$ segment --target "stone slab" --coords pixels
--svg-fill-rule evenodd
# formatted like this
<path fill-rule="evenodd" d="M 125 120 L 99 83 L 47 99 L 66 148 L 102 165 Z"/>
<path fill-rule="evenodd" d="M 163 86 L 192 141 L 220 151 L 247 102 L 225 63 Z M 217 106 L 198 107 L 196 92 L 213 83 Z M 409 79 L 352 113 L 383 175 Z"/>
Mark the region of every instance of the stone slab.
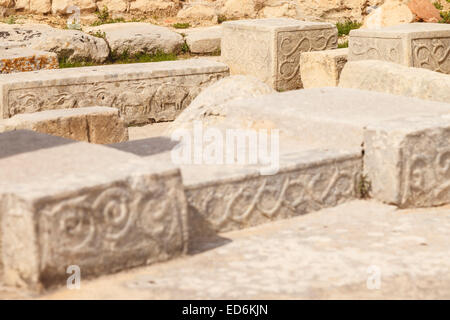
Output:
<path fill-rule="evenodd" d="M 437 23 L 413 23 L 411 24 L 405 24 L 378 29 L 359 29 L 350 31 L 349 46 L 349 61 L 374 59 L 392 62 L 412 67 L 425 68 L 430 70 L 450 74 L 450 25 Z"/>
<path fill-rule="evenodd" d="M 59 64 L 57 56 L 55 53 L 35 50 L 27 48 L 19 48 L 0 49 L 0 74 L 5 74 L 19 72 L 34 71 L 44 69 L 55 69 L 59 68 Z"/>
<path fill-rule="evenodd" d="M 308 88 L 329 87 L 337 87 L 342 70 L 347 62 L 348 51 L 347 47 L 342 49 L 328 50 L 321 51 L 307 52 L 301 54 L 300 65 L 300 70 L 303 86 L 306 90 Z"/>
<path fill-rule="evenodd" d="M 65 272 L 68 266 L 75 265 L 80 267 L 83 279 L 168 259 L 183 254 L 187 247 L 187 213 L 186 202 L 179 169 L 168 163 L 153 161 L 143 161 L 136 156 L 109 148 L 23 130 L 0 134 L 0 176 L 1 262 L 3 266 L 3 280 L 7 285 L 26 287 L 36 290 L 52 286 L 65 286 L 69 275 Z"/>
<path fill-rule="evenodd" d="M 364 142 L 365 149 L 364 160 L 364 170 L 372 186 L 373 198 L 402 207 L 431 207 L 450 203 L 450 113 L 442 116 L 405 118 L 372 124 L 366 128 Z"/>
<path fill-rule="evenodd" d="M 121 65 L 116 65 L 89 67 L 74 69 L 47 70 L 9 75 L 0 75 L 0 117 L 8 118 L 17 114 L 35 112 L 56 109 L 65 109 L 81 107 L 98 106 L 114 107 L 120 110 L 127 123 L 144 123 L 174 120 L 177 116 L 203 88 L 228 75 L 228 67 L 221 63 L 205 59 L 192 59 L 190 60 Z"/>
<path fill-rule="evenodd" d="M 293 19 L 280 18 L 278 19 L 263 19 L 234 21 L 223 23 L 223 34 L 221 46 L 223 61 L 230 67 L 231 73 L 250 75 L 257 77 L 277 90 L 282 91 L 302 88 L 300 69 L 300 53 L 308 51 L 316 51 L 337 48 L 337 28 L 330 23 L 306 22 Z"/>
<path fill-rule="evenodd" d="M 27 114 L 20 114 L 8 119 L 0 120 L 0 132 L 11 131 L 25 129 L 75 140 L 101 144 L 118 143 L 128 140 L 128 129 L 120 115 L 118 110 L 114 108 L 102 107 L 87 107 L 85 108 L 63 109 L 51 110 Z"/>
<path fill-rule="evenodd" d="M 421 68 L 412 68 L 389 62 L 374 60 L 364 60 L 362 61 L 352 61 L 347 63 L 342 71 L 339 86 L 345 88 L 351 88 L 375 91 L 424 99 L 449 103 L 450 101 L 450 75 L 435 72 Z"/>
<path fill-rule="evenodd" d="M 191 53 L 202 54 L 221 53 L 222 26 L 214 26 L 212 27 L 199 28 L 188 30 L 182 30 L 186 35 L 185 39 Z"/>
<path fill-rule="evenodd" d="M 447 256 L 450 249 L 450 206 L 433 208 L 397 210 L 394 206 L 383 205 L 378 202 L 359 200 L 287 220 L 274 222 L 248 229 L 221 234 L 217 240 L 204 242 L 201 253 L 107 277 L 83 282 L 80 290 L 69 290 L 65 288 L 45 295 L 40 299 L 66 299 L 70 300 L 89 299 L 197 299 L 201 300 L 216 299 L 232 300 L 245 298 L 254 300 L 295 299 L 445 299 L 450 298 L 450 261 Z M 4 290 L 2 297 L 10 297 L 15 293 Z"/>

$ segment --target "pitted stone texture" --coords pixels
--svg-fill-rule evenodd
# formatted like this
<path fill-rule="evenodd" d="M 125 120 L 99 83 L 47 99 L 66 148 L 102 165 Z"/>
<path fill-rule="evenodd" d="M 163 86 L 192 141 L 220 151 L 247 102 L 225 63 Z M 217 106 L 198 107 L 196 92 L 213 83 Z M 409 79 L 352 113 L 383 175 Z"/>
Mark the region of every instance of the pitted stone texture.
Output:
<path fill-rule="evenodd" d="M 186 42 L 189 47 L 191 53 L 202 54 L 208 54 L 213 53 L 220 52 L 221 48 L 222 28 L 221 26 L 214 26 L 212 27 L 208 27 L 188 30 L 182 32 L 186 34 Z"/>
<path fill-rule="evenodd" d="M 175 120 L 170 126 L 167 134 L 173 132 L 173 130 L 185 128 L 192 129 L 194 121 L 202 121 L 205 126 L 210 120 L 214 122 L 216 117 L 227 117 L 226 112 L 223 108 L 223 105 L 232 100 L 239 99 L 250 98 L 276 92 L 271 87 L 254 77 L 250 76 L 235 75 L 220 80 L 202 91 L 192 102 Z"/>
<path fill-rule="evenodd" d="M 119 108 L 127 123 L 143 123 L 173 120 L 200 92 L 203 88 L 228 75 L 227 65 L 209 60 L 197 59 L 188 60 L 152 63 L 102 66 L 73 69 L 48 70 L 0 76 L 0 101 L 1 117 L 7 118 L 20 114 L 56 109 L 64 109 L 94 106 L 105 106 Z"/>
<path fill-rule="evenodd" d="M 281 19 L 264 19 L 235 21 L 223 23 L 222 52 L 222 59 L 230 68 L 231 74 L 238 74 L 253 75 L 277 90 L 281 91 L 302 88 L 300 69 L 300 56 L 301 52 L 325 50 L 337 48 L 337 30 L 335 26 L 329 23 L 307 22 L 291 19 L 279 18 Z"/>
<path fill-rule="evenodd" d="M 0 120 L 0 132 L 11 131 L 25 129 L 70 139 L 100 144 L 105 144 L 122 142 L 128 140 L 128 130 L 124 122 L 120 117 L 118 109 L 105 107 L 89 107 L 85 108 L 63 109 L 45 111 L 28 114 L 20 114 L 8 119 Z"/>
<path fill-rule="evenodd" d="M 7 24 L 1 24 L 0 40 L 6 44 L 10 42 L 20 42 L 33 49 L 53 52 L 57 54 L 59 58 L 66 58 L 70 61 L 83 60 L 89 60 L 97 62 L 104 62 L 109 54 L 109 49 L 107 44 L 104 39 L 92 36 L 83 32 L 75 30 L 64 30 L 53 28 L 49 26 L 41 24 L 27 24 L 21 25 L 15 24 L 11 25 Z"/>
<path fill-rule="evenodd" d="M 367 60 L 365 61 L 358 61 L 348 62 L 345 66 L 342 72 L 339 84 L 340 87 L 375 91 L 418 98 L 428 100 L 438 101 L 450 103 L 450 75 L 434 72 L 420 68 L 412 68 L 388 62 L 376 60 Z"/>
<path fill-rule="evenodd" d="M 373 195 L 376 199 L 403 207 L 430 207 L 450 203 L 450 109 L 449 114 L 438 117 L 424 117 L 406 118 L 388 121 L 370 125 L 365 130 L 364 146 L 365 150 L 364 161 L 364 169 L 372 186 Z"/>
<path fill-rule="evenodd" d="M 0 171 L 1 253 L 3 268 L 3 280 L 7 285 L 27 287 L 38 291 L 41 287 L 66 286 L 68 265 L 79 265 L 85 278 L 164 260 L 183 254 L 187 247 L 187 214 L 186 201 L 179 170 L 167 163 L 144 161 L 133 155 L 102 146 L 73 141 L 28 131 L 14 131 L 0 134 Z"/>
<path fill-rule="evenodd" d="M 71 14 L 67 11 L 70 7 L 74 6 L 79 8 L 81 13 L 91 13 L 95 12 L 97 8 L 95 0 L 52 0 L 52 13 L 64 16 L 70 15 Z"/>
<path fill-rule="evenodd" d="M 353 30 L 350 32 L 348 61 L 375 59 L 396 63 L 411 67 L 424 68 L 439 72 L 450 74 L 450 25 L 444 24 L 422 23 L 414 23 L 382 28 L 377 30 L 363 29 Z"/>
<path fill-rule="evenodd" d="M 327 50 L 323 51 L 307 52 L 301 54 L 300 65 L 300 72 L 302 77 L 303 88 L 333 87 L 338 85 L 341 72 L 347 62 L 348 48 L 343 49 Z"/>
<path fill-rule="evenodd" d="M 342 205 L 287 220 L 274 222 L 249 229 L 223 234 L 218 240 L 205 242 L 203 246 L 198 248 L 202 253 L 163 263 L 90 281 L 83 281 L 80 290 L 63 289 L 44 295 L 43 299 L 207 299 L 253 299 L 257 300 L 272 299 L 448 299 L 450 295 L 449 255 L 450 251 L 450 206 L 434 208 L 398 210 L 393 206 L 384 205 L 374 201 L 353 201 Z M 381 276 L 379 290 L 366 284 L 376 284 L 370 277 L 379 271 Z M 3 296 L 9 297 L 6 291 Z"/>
<path fill-rule="evenodd" d="M 375 29 L 402 24 L 414 22 L 415 16 L 407 4 L 407 0 L 385 0 L 383 4 L 371 12 L 369 15 L 364 18 L 364 22 L 362 28 Z"/>
<path fill-rule="evenodd" d="M 55 53 L 40 51 L 35 50 L 27 48 L 11 48 L 13 49 L 0 50 L 0 74 L 3 74 L 19 72 L 34 71 L 44 69 L 55 69 L 59 68 L 59 65 L 57 55 Z"/>
<path fill-rule="evenodd" d="M 105 34 L 105 38 L 112 52 L 119 55 L 125 53 L 130 55 L 134 55 L 142 53 L 153 54 L 157 52 L 174 53 L 178 53 L 181 49 L 184 42 L 183 37 L 167 28 L 158 26 L 148 23 L 137 23 L 122 23 L 106 24 L 99 26 L 86 29 L 86 31 L 92 34 L 99 32 Z"/>

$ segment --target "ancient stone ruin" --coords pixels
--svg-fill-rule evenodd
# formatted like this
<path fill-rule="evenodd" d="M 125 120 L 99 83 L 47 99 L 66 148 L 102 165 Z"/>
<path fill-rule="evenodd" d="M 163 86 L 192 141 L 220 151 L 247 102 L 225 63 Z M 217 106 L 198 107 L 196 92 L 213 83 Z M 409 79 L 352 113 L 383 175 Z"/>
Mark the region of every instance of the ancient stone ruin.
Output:
<path fill-rule="evenodd" d="M 247 14 L 211 27 L 174 29 L 143 22 L 111 22 L 80 30 L 61 29 L 44 25 L 0 23 L 0 298 L 65 296 L 68 266 L 77 266 L 96 297 L 103 297 L 102 285 L 117 281 L 103 276 L 124 272 L 137 272 L 136 279 L 107 297 L 137 296 L 146 290 L 151 298 L 235 298 L 229 287 L 234 281 L 249 298 L 309 298 L 310 289 L 334 278 L 365 296 L 359 285 L 367 281 L 341 257 L 366 267 L 379 263 L 394 284 L 412 271 L 406 266 L 425 262 L 415 278 L 434 276 L 426 292 L 450 282 L 426 263 L 449 269 L 450 227 L 450 24 L 434 22 L 432 9 L 424 13 L 418 3 L 397 6 L 420 22 L 356 29 L 343 36 L 330 15 L 318 8 L 311 19 L 301 19 L 298 9 L 308 7 L 303 1 L 285 1 L 285 5 L 264 4 L 257 8 L 242 0 L 241 7 Z M 83 2 L 81 12 L 93 13 L 100 4 L 110 5 L 111 13 L 156 12 L 179 16 L 233 16 L 234 1 L 189 2 L 185 7 L 178 1 L 152 1 L 154 7 L 139 1 Z M 65 7 L 58 1 L 13 1 L 6 9 L 63 15 Z M 361 1 L 351 1 L 348 16 L 354 18 L 370 15 L 367 26 L 382 18 L 391 2 L 374 2 L 371 14 Z M 278 284 L 271 288 L 272 274 L 264 275 L 265 268 L 279 268 Z M 333 269 L 323 252 L 330 252 L 331 262 L 348 271 L 346 276 Z M 375 298 L 398 297 L 391 287 L 390 293 L 378 292 Z M 155 284 L 140 281 L 146 273 L 156 276 Z M 401 251 L 401 263 L 391 256 L 390 249 Z M 295 265 L 306 274 L 305 280 L 299 280 Z M 329 297 L 347 297 L 344 289 Z M 274 12 L 291 12 L 280 17 L 269 16 Z M 448 291 L 428 297 L 448 297 Z M 400 297 L 413 293 L 407 290 L 397 292 Z M 204 279 L 198 279 L 195 270 L 204 272 Z M 79 298 L 90 296 L 81 289 Z M 342 41 L 348 41 L 348 48 L 342 48 Z M 422 246 L 430 242 L 431 252 Z M 290 251 L 296 260 L 286 257 Z"/>

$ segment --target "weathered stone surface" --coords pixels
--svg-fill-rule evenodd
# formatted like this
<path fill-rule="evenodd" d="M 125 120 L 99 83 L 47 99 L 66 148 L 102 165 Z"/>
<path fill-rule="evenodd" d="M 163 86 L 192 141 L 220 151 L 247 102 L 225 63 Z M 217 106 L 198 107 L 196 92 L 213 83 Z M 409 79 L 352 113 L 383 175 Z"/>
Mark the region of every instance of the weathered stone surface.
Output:
<path fill-rule="evenodd" d="M 450 203 L 450 109 L 449 114 L 437 117 L 425 117 L 405 118 L 372 124 L 366 128 L 364 142 L 365 153 L 364 158 L 364 170 L 372 184 L 373 198 L 402 207 L 430 207 Z"/>
<path fill-rule="evenodd" d="M 212 27 L 200 28 L 183 31 L 186 35 L 186 42 L 189 47 L 191 53 L 204 54 L 220 52 L 221 48 L 222 30 L 222 26 L 216 26 Z"/>
<path fill-rule="evenodd" d="M 253 75 L 280 91 L 302 88 L 300 72 L 300 56 L 301 52 L 331 49 L 337 48 L 337 30 L 335 26 L 327 23 L 304 22 L 292 19 L 260 19 L 258 20 L 251 20 L 235 21 L 223 23 L 222 56 L 223 61 L 228 64 L 232 73 L 237 74 Z"/>
<path fill-rule="evenodd" d="M 34 71 L 44 69 L 55 69 L 59 68 L 59 65 L 57 55 L 55 53 L 40 51 L 35 50 L 27 48 L 14 48 L 10 49 L 0 49 L 0 74 L 19 72 Z"/>
<path fill-rule="evenodd" d="M 413 0 L 409 1 L 408 6 L 415 15 L 420 19 L 426 22 L 433 22 L 435 23 L 440 21 L 441 19 L 440 13 L 430 0 Z"/>
<path fill-rule="evenodd" d="M 349 47 L 349 61 L 373 59 L 387 61 L 409 66 L 428 69 L 444 73 L 450 73 L 450 25 L 444 24 L 422 23 L 414 23 L 412 24 L 400 25 L 375 30 L 363 29 L 353 30 L 350 32 Z"/>
<path fill-rule="evenodd" d="M 116 107 L 120 110 L 127 123 L 144 123 L 152 121 L 164 121 L 173 120 L 200 92 L 203 88 L 228 75 L 228 69 L 225 64 L 203 59 L 188 60 L 152 63 L 100 66 L 75 69 L 45 70 L 34 72 L 0 76 L 0 103 L 1 117 L 8 118 L 18 114 L 35 112 L 56 109 L 66 109 L 79 107 L 100 106 Z"/>
<path fill-rule="evenodd" d="M 128 4 L 130 12 L 135 13 L 142 13 L 151 14 L 155 16 L 174 16 L 177 12 L 180 7 L 180 3 L 179 0 L 134 0 L 136 1 L 125 2 Z"/>
<path fill-rule="evenodd" d="M 342 72 L 339 84 L 340 87 L 375 91 L 418 98 L 428 100 L 439 101 L 449 103 L 450 99 L 450 75 L 435 72 L 420 68 L 412 68 L 393 63 L 376 60 L 367 60 L 363 61 L 358 61 L 348 62 Z"/>
<path fill-rule="evenodd" d="M 364 23 L 362 28 L 375 29 L 413 22 L 415 19 L 415 15 L 410 9 L 405 1 L 401 0 L 386 0 L 382 5 L 373 11 L 364 19 Z"/>
<path fill-rule="evenodd" d="M 220 80 L 203 90 L 192 102 L 175 120 L 171 125 L 167 134 L 170 134 L 174 130 L 183 128 L 190 129 L 192 128 L 194 121 L 202 121 L 205 126 L 209 123 L 214 124 L 216 117 L 226 117 L 226 110 L 223 110 L 223 105 L 230 101 L 237 99 L 251 98 L 276 92 L 271 87 L 256 78 L 249 76 L 235 75 Z"/>
<path fill-rule="evenodd" d="M 343 49 L 327 50 L 323 51 L 307 52 L 301 54 L 300 65 L 300 71 L 302 78 L 303 87 L 306 88 L 329 87 L 334 87 L 338 85 L 341 72 L 347 62 L 348 48 Z"/>
<path fill-rule="evenodd" d="M 51 0 L 30 0 L 30 12 L 34 13 L 45 14 L 50 12 L 51 10 Z"/>
<path fill-rule="evenodd" d="M 217 12 L 215 8 L 211 3 L 205 2 L 191 2 L 186 3 L 180 11 L 178 11 L 177 17 L 185 19 L 194 19 L 211 20 L 217 17 Z"/>
<path fill-rule="evenodd" d="M 98 62 L 104 62 L 109 54 L 109 49 L 104 39 L 95 37 L 77 30 L 65 30 L 53 28 L 49 26 L 41 24 L 31 24 L 17 25 L 1 24 L 0 41 L 6 44 L 11 42 L 15 43 L 20 42 L 33 49 L 38 50 L 54 52 L 61 58 L 66 58 L 71 61 L 78 60 L 90 60 Z"/>
<path fill-rule="evenodd" d="M 360 90 L 337 88 L 315 88 L 232 100 L 205 108 L 208 112 L 198 118 L 207 127 L 213 127 L 219 129 L 280 129 L 280 152 L 288 152 L 313 149 L 361 150 L 361 146 L 363 142 L 364 127 L 372 123 L 401 117 L 423 115 L 438 115 L 450 113 L 449 104 Z M 182 115 L 188 119 L 192 117 Z"/>
<path fill-rule="evenodd" d="M 187 214 L 186 201 L 179 170 L 167 163 L 144 161 L 133 155 L 101 146 L 68 140 L 27 131 L 16 131 L 0 134 L 0 171 L 1 253 L 3 268 L 3 280 L 7 285 L 27 287 L 35 290 L 53 285 L 64 286 L 67 280 L 67 267 L 73 265 L 79 266 L 84 278 L 160 261 L 183 254 L 187 247 Z"/>
<path fill-rule="evenodd" d="M 68 9 L 73 6 L 75 6 L 79 8 L 81 13 L 91 13 L 95 12 L 97 8 L 95 0 L 52 0 L 52 12 L 53 14 L 64 15 L 69 15 Z"/>
<path fill-rule="evenodd" d="M 111 50 L 115 54 L 127 53 L 131 55 L 135 55 L 141 53 L 147 53 L 152 54 L 159 51 L 167 53 L 179 53 L 184 42 L 183 37 L 167 28 L 158 26 L 148 23 L 143 23 L 137 22 L 135 23 L 122 23 L 106 24 L 99 26 L 86 29 L 86 31 L 94 34 L 98 32 L 105 33 L 106 40 Z"/>
<path fill-rule="evenodd" d="M 118 143 L 128 140 L 128 130 L 124 122 L 120 117 L 118 109 L 105 107 L 88 107 L 86 108 L 62 109 L 45 111 L 28 114 L 20 114 L 8 119 L 0 120 L 0 132 L 11 131 L 25 129 L 70 139 L 100 144 Z"/>
<path fill-rule="evenodd" d="M 392 206 L 384 205 L 374 201 L 363 201 L 359 200 L 287 220 L 269 223 L 250 229 L 223 234 L 220 238 L 206 242 L 198 249 L 201 253 L 91 281 L 83 281 L 80 290 L 70 290 L 66 288 L 44 295 L 42 299 L 162 299 L 220 299 L 231 300 L 245 297 L 252 300 L 283 299 L 448 299 L 450 295 L 450 260 L 447 255 L 450 250 L 450 206 L 433 208 L 399 210 Z M 3 297 L 11 296 L 11 292 L 4 290 Z"/>

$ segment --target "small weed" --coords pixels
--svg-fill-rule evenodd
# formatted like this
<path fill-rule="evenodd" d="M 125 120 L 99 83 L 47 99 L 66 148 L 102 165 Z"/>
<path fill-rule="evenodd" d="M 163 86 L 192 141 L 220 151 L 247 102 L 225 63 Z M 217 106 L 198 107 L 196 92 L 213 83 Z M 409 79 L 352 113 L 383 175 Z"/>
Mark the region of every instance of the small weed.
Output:
<path fill-rule="evenodd" d="M 190 28 L 190 24 L 188 23 L 176 23 L 171 26 L 174 27 L 176 29 L 185 29 Z"/>
<path fill-rule="evenodd" d="M 95 66 L 96 64 L 90 61 L 68 61 L 66 57 L 64 57 L 59 59 L 59 68 L 73 68 L 82 67 Z"/>
<path fill-rule="evenodd" d="M 7 24 L 16 24 L 17 22 L 17 18 L 13 15 L 11 16 L 7 17 L 9 18 L 2 19 L 3 22 Z"/>
<path fill-rule="evenodd" d="M 358 188 L 359 196 L 361 199 L 366 199 L 370 197 L 371 188 L 372 188 L 371 182 L 369 181 L 367 175 L 363 175 L 363 173 L 360 177 L 358 184 Z"/>
<path fill-rule="evenodd" d="M 345 35 L 349 35 L 350 31 L 354 29 L 359 29 L 362 25 L 362 23 L 355 21 L 347 20 L 344 22 L 340 22 L 336 23 L 336 28 L 337 26 L 339 36 Z"/>
<path fill-rule="evenodd" d="M 110 64 L 118 64 L 141 63 L 155 62 L 168 61 L 172 61 L 177 60 L 176 54 L 170 53 L 166 53 L 162 51 L 158 51 L 152 54 L 144 53 L 139 53 L 135 55 L 130 55 L 127 50 L 119 54 L 115 53 L 111 54 Z"/>
<path fill-rule="evenodd" d="M 443 8 L 443 7 L 441 3 L 437 1 L 432 4 L 437 8 L 435 9 L 442 10 Z"/>
<path fill-rule="evenodd" d="M 96 21 L 91 25 L 93 26 L 97 26 L 105 24 L 119 23 L 126 22 L 124 18 L 116 18 L 114 19 L 110 17 L 110 14 L 108 9 L 107 6 L 104 6 L 102 10 L 98 11 L 95 13 L 97 16 L 97 21 Z"/>
<path fill-rule="evenodd" d="M 97 30 L 94 34 L 94 32 L 90 32 L 89 34 L 95 37 L 99 38 L 106 39 L 106 33 L 98 30 L 98 32 Z"/>
<path fill-rule="evenodd" d="M 220 24 L 226 21 L 227 21 L 227 19 L 225 15 L 219 15 L 218 18 L 218 24 Z"/>
<path fill-rule="evenodd" d="M 183 53 L 189 53 L 190 51 L 190 49 L 187 43 L 185 42 L 184 42 L 182 47 L 181 50 Z"/>
<path fill-rule="evenodd" d="M 349 44 L 348 39 L 347 41 L 340 43 L 338 43 L 338 48 L 348 48 Z"/>
<path fill-rule="evenodd" d="M 440 13 L 442 20 L 441 19 L 440 23 L 446 23 L 450 24 L 450 11 L 441 11 Z"/>

